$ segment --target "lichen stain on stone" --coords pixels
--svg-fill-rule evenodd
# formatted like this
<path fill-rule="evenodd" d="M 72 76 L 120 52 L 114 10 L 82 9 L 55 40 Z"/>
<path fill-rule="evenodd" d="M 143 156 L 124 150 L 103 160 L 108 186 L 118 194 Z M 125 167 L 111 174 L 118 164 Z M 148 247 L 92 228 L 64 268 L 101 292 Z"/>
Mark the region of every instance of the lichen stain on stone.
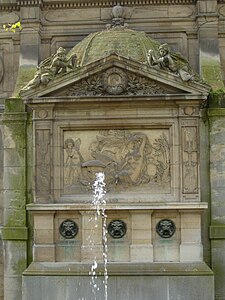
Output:
<path fill-rule="evenodd" d="M 208 82 L 211 86 L 213 90 L 224 89 L 223 79 L 222 78 L 221 67 L 217 60 L 212 58 L 204 58 L 201 63 L 202 63 L 201 70 L 202 68 L 202 76 L 204 80 Z"/>
<path fill-rule="evenodd" d="M 27 262 L 25 258 L 21 258 L 23 259 L 19 259 L 13 266 L 13 270 L 15 273 L 16 274 L 22 274 L 24 270 L 25 270 L 27 266 Z"/>

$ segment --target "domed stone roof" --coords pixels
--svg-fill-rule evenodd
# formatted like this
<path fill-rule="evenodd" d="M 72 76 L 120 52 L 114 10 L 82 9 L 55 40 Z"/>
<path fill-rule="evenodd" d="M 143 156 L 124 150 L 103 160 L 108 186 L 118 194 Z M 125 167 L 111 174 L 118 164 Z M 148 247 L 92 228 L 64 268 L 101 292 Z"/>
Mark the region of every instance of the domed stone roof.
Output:
<path fill-rule="evenodd" d="M 70 56 L 75 53 L 76 53 L 79 66 L 83 66 L 93 62 L 109 55 L 110 54 L 115 53 L 120 56 L 131 59 L 137 61 L 141 63 L 147 63 L 147 54 L 149 49 L 157 50 L 159 46 L 158 42 L 148 37 L 146 33 L 141 31 L 135 31 L 122 26 L 117 26 L 103 31 L 97 32 L 91 34 L 85 38 L 72 49 L 67 55 Z"/>

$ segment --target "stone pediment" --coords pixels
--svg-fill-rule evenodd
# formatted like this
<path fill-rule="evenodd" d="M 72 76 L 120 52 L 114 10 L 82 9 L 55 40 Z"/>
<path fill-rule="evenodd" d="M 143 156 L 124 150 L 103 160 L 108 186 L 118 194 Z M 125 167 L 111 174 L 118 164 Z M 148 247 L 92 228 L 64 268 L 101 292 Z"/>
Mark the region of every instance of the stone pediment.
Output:
<path fill-rule="evenodd" d="M 155 95 L 178 94 L 184 94 L 207 95 L 209 91 L 210 87 L 202 82 L 193 80 L 186 81 L 182 80 L 180 76 L 150 65 L 144 63 L 140 63 L 131 59 L 119 56 L 116 54 L 110 54 L 108 56 L 83 66 L 75 68 L 61 75 L 59 75 L 46 84 L 47 85 L 42 84 L 36 87 L 21 91 L 22 98 L 41 97 L 67 96 L 79 97 L 114 96 L 148 96 Z"/>

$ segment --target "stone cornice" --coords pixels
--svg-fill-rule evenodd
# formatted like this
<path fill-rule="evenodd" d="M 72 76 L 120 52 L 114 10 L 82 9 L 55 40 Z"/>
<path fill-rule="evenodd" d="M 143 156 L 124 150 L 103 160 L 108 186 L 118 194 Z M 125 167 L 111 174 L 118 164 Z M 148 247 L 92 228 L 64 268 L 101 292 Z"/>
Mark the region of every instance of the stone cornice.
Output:
<path fill-rule="evenodd" d="M 43 0 L 44 4 L 44 8 L 63 8 L 84 7 L 113 7 L 111 6 L 117 5 L 117 1 L 98 0 L 94 1 L 84 1 L 80 0 L 73 2 L 75 1 L 57 1 Z M 185 5 L 196 4 L 197 0 L 134 0 L 124 0 L 120 1 L 120 5 L 124 6 L 128 6 L 133 5 L 137 6 L 142 5 L 140 6 L 147 5 Z"/>
<path fill-rule="evenodd" d="M 17 5 L 21 7 L 22 6 L 42 6 L 43 4 L 43 0 L 17 0 Z"/>
<path fill-rule="evenodd" d="M 41 7 L 44 9 L 67 9 L 83 7 L 111 7 L 117 4 L 117 1 L 103 0 L 97 0 L 93 1 L 87 0 L 75 0 L 77 1 L 69 0 L 14 0 L 9 3 L 8 0 L 2 0 L 0 3 L 0 10 L 7 11 L 18 10 L 22 7 L 31 7 L 36 6 Z M 196 4 L 197 0 L 134 0 L 123 0 L 119 2 L 123 6 L 128 6 L 133 5 L 137 6 L 152 5 L 191 5 Z M 217 0 L 221 3 L 225 2 L 225 0 Z"/>

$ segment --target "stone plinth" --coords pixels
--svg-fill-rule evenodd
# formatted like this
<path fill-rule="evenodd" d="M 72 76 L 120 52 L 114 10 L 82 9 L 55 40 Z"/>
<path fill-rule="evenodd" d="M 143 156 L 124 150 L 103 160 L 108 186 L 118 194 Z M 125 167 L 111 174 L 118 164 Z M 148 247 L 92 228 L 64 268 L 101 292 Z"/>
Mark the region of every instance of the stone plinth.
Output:
<path fill-rule="evenodd" d="M 126 299 L 133 300 L 138 300 L 152 299 L 156 300 L 171 299 L 180 299 L 191 300 L 195 299 L 202 300 L 214 300 L 214 283 L 212 271 L 203 263 L 169 263 L 165 264 L 157 263 L 124 263 L 108 263 L 108 300 L 122 300 Z M 51 263 L 32 263 L 28 269 L 24 272 L 23 279 L 23 296 L 22 300 L 41 300 L 42 297 L 39 291 L 42 290 L 42 295 L 48 294 L 49 300 L 55 300 L 68 299 L 72 300 L 83 299 L 94 299 L 95 295 L 92 290 L 93 288 L 90 284 L 91 278 L 88 274 L 91 266 L 90 264 L 62 263 L 53 264 Z M 99 288 L 96 294 L 98 300 L 104 300 L 104 294 L 103 277 L 98 274 L 96 282 Z M 104 270 L 101 264 L 98 271 L 102 274 Z"/>

